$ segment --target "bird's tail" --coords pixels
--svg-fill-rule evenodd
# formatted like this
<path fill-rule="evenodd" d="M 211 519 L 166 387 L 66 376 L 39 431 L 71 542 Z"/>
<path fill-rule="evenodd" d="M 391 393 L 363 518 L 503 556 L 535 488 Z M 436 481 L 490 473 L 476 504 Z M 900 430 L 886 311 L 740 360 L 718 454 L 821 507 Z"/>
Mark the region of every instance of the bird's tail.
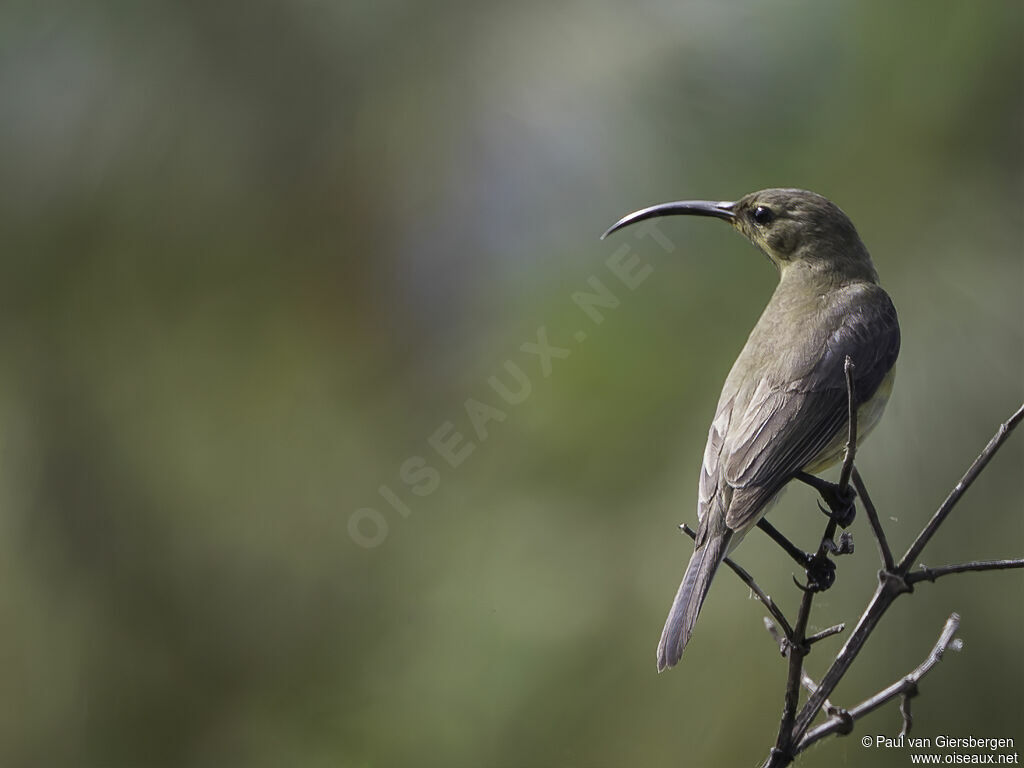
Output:
<path fill-rule="evenodd" d="M 708 535 L 703 543 L 694 550 L 666 621 L 657 650 L 657 663 L 659 672 L 676 664 L 690 638 L 700 610 L 718 566 L 725 557 L 732 532 L 727 529 L 722 533 Z"/>

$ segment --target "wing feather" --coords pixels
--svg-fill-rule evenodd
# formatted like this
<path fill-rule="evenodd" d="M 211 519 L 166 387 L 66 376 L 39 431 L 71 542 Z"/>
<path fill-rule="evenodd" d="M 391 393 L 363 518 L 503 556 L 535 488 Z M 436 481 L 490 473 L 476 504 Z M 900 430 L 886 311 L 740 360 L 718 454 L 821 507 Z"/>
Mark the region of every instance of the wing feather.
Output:
<path fill-rule="evenodd" d="M 711 496 L 722 491 L 719 485 L 724 483 L 736 490 L 728 507 L 726 525 L 735 530 L 747 524 L 792 477 L 828 447 L 846 425 L 848 408 L 844 368 L 846 355 L 853 359 L 855 391 L 859 404 L 870 399 L 895 362 L 899 350 L 900 338 L 896 313 L 887 295 L 875 286 L 870 301 L 837 301 L 824 326 L 835 328 L 826 338 L 824 352 L 806 371 L 788 371 L 768 367 L 742 411 L 737 414 L 735 401 L 729 401 L 724 433 L 717 433 L 713 425 L 704 466 L 701 478 L 700 507 L 707 508 Z M 715 422 L 719 424 L 722 406 Z"/>

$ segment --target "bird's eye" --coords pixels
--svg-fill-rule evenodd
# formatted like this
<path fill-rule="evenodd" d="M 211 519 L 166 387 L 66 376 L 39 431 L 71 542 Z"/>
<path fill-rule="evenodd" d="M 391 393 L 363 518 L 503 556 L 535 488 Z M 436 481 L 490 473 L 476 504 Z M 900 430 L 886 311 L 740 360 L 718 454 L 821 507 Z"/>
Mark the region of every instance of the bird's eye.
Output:
<path fill-rule="evenodd" d="M 757 206 L 752 213 L 753 220 L 758 224 L 763 226 L 769 224 L 774 218 L 774 214 L 771 209 L 765 206 Z"/>

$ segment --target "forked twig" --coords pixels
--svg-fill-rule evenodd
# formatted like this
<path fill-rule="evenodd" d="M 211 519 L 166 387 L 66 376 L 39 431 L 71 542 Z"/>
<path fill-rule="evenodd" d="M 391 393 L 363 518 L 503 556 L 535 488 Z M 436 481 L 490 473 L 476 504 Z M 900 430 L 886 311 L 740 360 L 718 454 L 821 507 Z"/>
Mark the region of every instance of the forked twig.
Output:
<path fill-rule="evenodd" d="M 797 715 L 800 689 L 805 677 L 802 661 L 810 651 L 811 644 L 805 634 L 815 592 L 803 587 L 803 594 L 788 656 L 788 671 L 784 697 L 783 712 L 775 744 L 765 766 L 787 765 L 792 761 L 797 743 L 794 727 Z M 854 363 L 848 355 L 844 362 L 848 407 L 848 432 L 844 458 L 838 488 L 840 496 L 847 493 L 849 480 L 853 471 L 857 445 L 857 408 L 853 378 Z M 818 549 L 811 561 L 809 569 L 824 563 L 830 552 L 836 549 L 833 540 L 839 523 L 831 515 Z M 827 698 L 827 693 L 821 697 L 823 706 Z"/>
<path fill-rule="evenodd" d="M 849 733 L 849 729 L 853 722 L 897 697 L 902 697 L 903 701 L 901 708 L 904 719 L 902 734 L 909 733 L 912 722 L 909 707 L 909 699 L 917 695 L 919 682 L 942 658 L 947 649 L 960 650 L 961 644 L 953 639 L 959 626 L 960 616 L 954 612 L 947 620 L 939 637 L 928 657 L 910 673 L 898 681 L 846 711 L 844 716 L 833 715 L 824 723 L 808 731 L 799 742 L 797 752 L 802 751 L 819 740 L 833 733 Z"/>
<path fill-rule="evenodd" d="M 972 464 L 909 548 L 897 567 L 905 574 L 917 560 L 924 548 L 964 494 L 981 473 L 995 454 L 1024 417 L 1024 403 L 1005 423 L 1000 425 L 996 433 Z"/>
<path fill-rule="evenodd" d="M 1024 559 L 1004 559 L 1002 560 L 976 561 L 933 568 L 922 566 L 917 570 L 907 575 L 906 582 L 911 585 L 924 581 L 933 582 L 940 577 L 956 573 L 1024 568 Z"/>
<path fill-rule="evenodd" d="M 936 665 L 947 648 L 960 646 L 952 640 L 959 624 L 959 615 L 951 615 L 928 659 L 907 676 L 849 710 L 838 709 L 829 702 L 829 697 L 848 670 L 887 609 L 899 595 L 911 592 L 916 584 L 957 573 L 1024 568 L 1024 558 L 967 562 L 909 572 L 929 541 L 988 463 L 1024 418 L 1023 404 L 997 431 L 911 545 L 901 560 L 896 564 L 876 510 L 860 475 L 853 466 L 856 427 L 853 423 L 840 485 L 851 477 L 863 503 L 878 546 L 883 567 L 879 574 L 879 585 L 846 642 L 819 683 L 815 685 L 802 669 L 802 661 L 809 649 L 809 643 L 803 632 L 806 627 L 804 608 L 809 612 L 812 593 L 805 592 L 801 605 L 801 615 L 794 629 L 796 641 L 790 654 L 783 714 L 777 739 L 763 765 L 767 768 L 778 768 L 789 765 L 797 754 L 827 735 L 850 733 L 855 720 L 895 698 L 900 697 L 904 734 L 912 727 L 910 700 L 917 692 L 917 682 Z M 809 696 L 799 713 L 792 714 L 801 683 L 808 688 Z M 855 419 L 850 360 L 846 366 L 850 415 Z M 811 724 L 824 707 L 828 720 L 812 729 Z M 834 523 L 830 522 L 829 537 L 835 532 Z"/>

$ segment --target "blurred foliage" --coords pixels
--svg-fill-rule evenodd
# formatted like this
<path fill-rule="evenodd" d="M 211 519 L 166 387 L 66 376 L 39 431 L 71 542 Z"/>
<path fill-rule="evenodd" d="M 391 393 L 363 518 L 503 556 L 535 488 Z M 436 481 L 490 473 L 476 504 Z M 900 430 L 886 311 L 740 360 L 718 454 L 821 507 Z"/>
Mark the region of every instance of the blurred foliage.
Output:
<path fill-rule="evenodd" d="M 724 375 L 775 284 L 770 265 L 720 224 L 672 219 L 660 225 L 675 251 L 629 233 L 600 243 L 598 233 L 629 209 L 680 197 L 730 199 L 764 186 L 804 186 L 834 198 L 855 220 L 900 311 L 905 341 L 891 408 L 858 460 L 897 548 L 904 547 L 1022 394 L 1024 7 L 1018 2 L 585 3 L 117 2 L 82 4 L 7 2 L 0 13 L 0 220 L 4 241 L 0 282 L 0 618 L 0 764 L 7 766 L 491 766 L 754 765 L 766 752 L 777 726 L 785 670 L 742 586 L 728 574 L 718 580 L 682 667 L 657 677 L 653 648 L 689 549 L 674 525 L 691 518 L 705 433 Z M 893 608 L 834 699 L 846 705 L 901 676 L 924 657 L 952 609 L 962 613 L 965 648 L 932 673 L 914 706 L 917 733 L 1023 738 L 1022 577 L 1012 574 L 967 575 L 922 588 Z M 926 563 L 1021 554 L 1023 439 L 1006 447 L 927 551 Z M 841 562 L 838 586 L 820 600 L 817 626 L 853 619 L 872 589 L 877 560 L 865 525 L 856 523 L 857 553 Z M 887 707 L 805 757 L 806 765 L 907 765 L 906 752 L 862 750 L 859 734 L 898 732 L 896 707 Z M 739 558 L 793 611 L 790 568 L 767 541 L 751 536 Z M 810 493 L 792 489 L 772 519 L 810 544 L 820 524 Z M 595 276 L 621 301 L 596 325 L 572 301 Z M 631 292 L 605 264 L 624 243 L 652 276 Z M 476 449 L 454 469 L 428 441 L 446 422 Z M 514 384 L 506 360 L 520 367 L 531 389 L 521 404 L 505 405 L 487 379 Z M 348 532 L 354 512 L 370 508 L 388 524 L 386 532 L 363 519 L 359 535 L 382 535 L 379 547 L 360 548 Z M 545 370 L 527 350 L 543 325 L 551 344 L 571 350 Z M 470 398 L 501 410 L 478 437 L 464 408 Z M 437 472 L 403 482 L 402 465 L 415 456 Z M 816 648 L 809 668 L 819 674 L 839 639 Z"/>

